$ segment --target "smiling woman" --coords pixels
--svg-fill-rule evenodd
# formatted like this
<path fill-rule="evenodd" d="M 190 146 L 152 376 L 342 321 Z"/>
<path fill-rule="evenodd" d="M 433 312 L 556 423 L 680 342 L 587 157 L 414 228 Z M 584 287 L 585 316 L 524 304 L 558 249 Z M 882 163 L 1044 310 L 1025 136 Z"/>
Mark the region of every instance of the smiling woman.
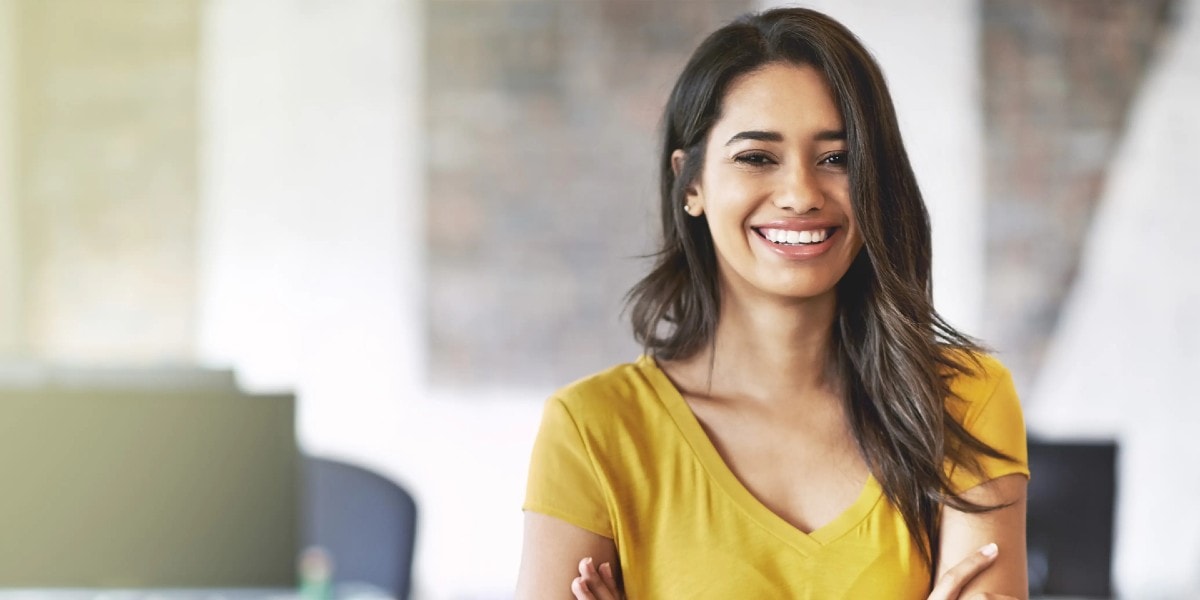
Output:
<path fill-rule="evenodd" d="M 833 297 L 836 282 L 843 277 L 862 245 L 851 207 L 846 142 L 842 120 L 822 73 L 809 65 L 771 63 L 735 80 L 726 92 L 723 115 L 708 134 L 702 174 L 686 191 L 687 212 L 694 217 L 705 213 L 715 245 L 719 271 L 728 275 L 726 284 L 740 288 L 729 292 L 739 295 L 761 291 L 785 297 L 810 298 L 824 294 Z M 680 172 L 687 157 L 683 149 L 672 152 L 673 172 Z"/>
<path fill-rule="evenodd" d="M 596 598 L 958 598 L 985 591 L 1000 597 L 1025 597 L 1025 437 L 1019 405 L 1007 370 L 935 313 L 930 295 L 930 227 L 879 67 L 851 33 L 821 13 L 802 9 L 777 9 L 737 20 L 704 40 L 680 75 L 666 107 L 661 162 L 662 245 L 654 269 L 629 293 L 635 337 L 646 347 L 645 356 L 562 388 L 547 404 L 531 463 L 526 502 L 526 538 L 517 596 Z"/>

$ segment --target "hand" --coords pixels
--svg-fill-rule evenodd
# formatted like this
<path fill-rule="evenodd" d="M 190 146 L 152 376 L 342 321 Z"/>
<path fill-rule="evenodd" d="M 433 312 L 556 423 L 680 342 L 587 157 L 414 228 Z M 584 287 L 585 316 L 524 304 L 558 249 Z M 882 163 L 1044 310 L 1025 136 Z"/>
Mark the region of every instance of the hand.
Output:
<path fill-rule="evenodd" d="M 624 600 L 617 583 L 611 565 L 607 562 L 600 565 L 598 571 L 594 566 L 591 556 L 582 560 L 579 564 L 580 577 L 575 578 L 572 582 L 571 589 L 576 600 Z"/>
<path fill-rule="evenodd" d="M 944 574 L 938 581 L 927 600 L 960 600 L 960 592 L 975 576 L 993 563 L 998 550 L 995 544 L 988 544 L 962 561 Z M 572 592 L 577 600 L 619 600 L 623 599 L 609 563 L 603 563 L 597 571 L 589 557 L 582 560 L 579 565 L 580 576 L 572 581 Z M 987 593 L 979 593 L 963 600 L 1019 600 L 1010 596 Z"/>
<path fill-rule="evenodd" d="M 960 594 L 962 590 L 973 578 L 992 564 L 999 552 L 995 542 L 984 546 L 964 559 L 946 572 L 938 580 L 927 600 L 960 600 Z M 961 600 L 1018 600 L 1010 596 L 987 593 L 978 593 Z"/>

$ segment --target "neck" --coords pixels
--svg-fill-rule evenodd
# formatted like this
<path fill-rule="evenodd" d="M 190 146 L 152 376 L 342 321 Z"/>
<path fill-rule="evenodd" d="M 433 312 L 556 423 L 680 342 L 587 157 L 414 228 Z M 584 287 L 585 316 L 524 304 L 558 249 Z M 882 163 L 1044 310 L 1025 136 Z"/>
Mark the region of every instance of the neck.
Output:
<path fill-rule="evenodd" d="M 705 348 L 689 361 L 695 369 L 703 371 L 710 383 L 709 396 L 733 395 L 764 402 L 801 402 L 808 398 L 826 398 L 839 387 L 830 377 L 830 352 L 836 308 L 836 295 L 831 292 L 820 297 L 784 303 L 776 301 L 749 301 L 734 294 L 724 294 L 714 344 Z M 711 380 L 707 377 L 711 365 Z"/>

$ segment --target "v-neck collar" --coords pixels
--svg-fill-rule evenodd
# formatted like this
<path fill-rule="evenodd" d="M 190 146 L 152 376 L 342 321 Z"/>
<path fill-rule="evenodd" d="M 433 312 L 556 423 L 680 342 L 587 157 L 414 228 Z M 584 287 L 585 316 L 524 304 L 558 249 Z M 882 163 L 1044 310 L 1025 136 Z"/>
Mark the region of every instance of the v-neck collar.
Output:
<path fill-rule="evenodd" d="M 645 355 L 638 359 L 638 365 L 647 377 L 659 398 L 698 460 L 711 478 L 745 513 L 762 527 L 806 555 L 814 553 L 849 532 L 868 516 L 883 496 L 881 487 L 869 472 L 858 498 L 831 521 L 808 533 L 802 531 L 768 508 L 741 483 L 721 456 L 682 395 L 653 358 Z"/>

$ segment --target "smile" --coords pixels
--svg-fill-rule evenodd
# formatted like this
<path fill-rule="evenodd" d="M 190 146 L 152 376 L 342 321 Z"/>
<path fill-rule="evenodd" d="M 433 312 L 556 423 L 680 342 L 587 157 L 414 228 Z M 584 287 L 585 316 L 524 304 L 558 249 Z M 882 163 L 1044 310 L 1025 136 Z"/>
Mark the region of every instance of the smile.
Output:
<path fill-rule="evenodd" d="M 772 228 L 759 228 L 754 230 L 762 237 L 775 244 L 782 245 L 807 245 L 818 244 L 825 241 L 832 233 L 834 228 L 825 228 L 802 231 Z"/>
<path fill-rule="evenodd" d="M 798 260 L 802 262 L 824 256 L 838 243 L 841 228 L 825 223 L 772 223 L 750 228 L 754 234 L 754 238 L 763 249 L 777 257 L 787 260 Z"/>

